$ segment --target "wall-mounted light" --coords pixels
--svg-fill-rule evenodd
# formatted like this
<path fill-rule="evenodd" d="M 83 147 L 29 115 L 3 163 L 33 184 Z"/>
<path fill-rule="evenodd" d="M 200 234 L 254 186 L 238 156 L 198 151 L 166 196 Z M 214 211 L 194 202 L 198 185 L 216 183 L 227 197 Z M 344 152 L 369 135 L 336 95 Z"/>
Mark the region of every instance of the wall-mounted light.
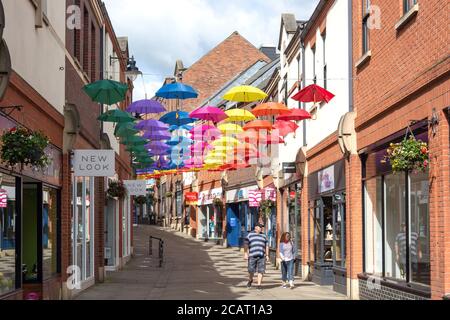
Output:
<path fill-rule="evenodd" d="M 124 58 L 124 60 L 126 59 L 127 61 L 127 70 L 125 71 L 125 75 L 129 80 L 133 82 L 137 79 L 139 75 L 142 75 L 142 73 L 136 65 L 136 61 L 133 55 L 131 58 Z M 110 56 L 110 65 L 112 65 L 112 61 L 115 60 L 121 60 L 119 59 L 121 58 L 117 57 Z"/>

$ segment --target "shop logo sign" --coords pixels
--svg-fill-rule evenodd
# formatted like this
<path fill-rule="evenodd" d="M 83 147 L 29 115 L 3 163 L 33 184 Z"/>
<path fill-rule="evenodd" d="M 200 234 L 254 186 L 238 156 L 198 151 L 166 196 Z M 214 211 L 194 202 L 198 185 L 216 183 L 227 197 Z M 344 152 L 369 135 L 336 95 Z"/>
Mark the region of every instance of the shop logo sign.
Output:
<path fill-rule="evenodd" d="M 319 172 L 318 177 L 319 189 L 319 193 L 322 193 L 335 189 L 335 175 L 334 166 L 325 169 Z"/>
<path fill-rule="evenodd" d="M 264 199 L 267 200 L 276 201 L 276 189 L 272 188 L 266 188 L 265 190 Z"/>
<path fill-rule="evenodd" d="M 124 180 L 123 183 L 128 192 L 129 196 L 146 196 L 147 192 L 146 187 L 147 189 L 147 181 L 145 180 Z"/>
<path fill-rule="evenodd" d="M 7 208 L 7 191 L 3 189 L 0 189 L 0 208 Z"/>
<path fill-rule="evenodd" d="M 74 175 L 78 177 L 111 177 L 115 176 L 115 150 L 74 150 Z"/>
<path fill-rule="evenodd" d="M 75 265 L 72 265 L 68 267 L 66 271 L 68 275 L 70 275 L 67 280 L 66 285 L 69 290 L 81 290 L 81 270 L 79 266 Z"/>
<path fill-rule="evenodd" d="M 249 206 L 254 208 L 255 207 L 259 207 L 262 200 L 262 191 L 258 190 L 250 190 L 249 193 Z"/>

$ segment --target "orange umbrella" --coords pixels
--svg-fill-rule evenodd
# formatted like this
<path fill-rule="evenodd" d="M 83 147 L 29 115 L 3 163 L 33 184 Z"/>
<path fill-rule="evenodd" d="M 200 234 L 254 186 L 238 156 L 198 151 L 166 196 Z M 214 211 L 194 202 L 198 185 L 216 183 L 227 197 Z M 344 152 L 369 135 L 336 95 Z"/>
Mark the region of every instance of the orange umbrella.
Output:
<path fill-rule="evenodd" d="M 252 130 L 256 130 L 257 131 L 262 130 L 271 131 L 273 128 L 273 126 L 269 121 L 265 120 L 255 120 L 253 121 L 248 123 L 243 127 L 244 131 Z"/>
<path fill-rule="evenodd" d="M 282 103 L 270 102 L 259 105 L 254 110 L 253 108 L 252 113 L 256 116 L 275 116 L 283 114 L 289 113 L 289 109 Z"/>

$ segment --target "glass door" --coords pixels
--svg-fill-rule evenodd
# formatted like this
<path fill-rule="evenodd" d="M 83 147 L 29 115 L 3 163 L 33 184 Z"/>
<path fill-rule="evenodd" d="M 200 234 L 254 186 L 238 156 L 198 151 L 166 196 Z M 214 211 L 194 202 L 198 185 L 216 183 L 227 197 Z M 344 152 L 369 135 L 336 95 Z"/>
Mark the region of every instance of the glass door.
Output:
<path fill-rule="evenodd" d="M 346 228 L 346 219 L 345 196 L 340 194 L 334 196 L 333 215 L 333 228 L 334 232 L 333 241 L 333 262 L 334 266 L 345 268 L 346 264 L 345 236 Z"/>

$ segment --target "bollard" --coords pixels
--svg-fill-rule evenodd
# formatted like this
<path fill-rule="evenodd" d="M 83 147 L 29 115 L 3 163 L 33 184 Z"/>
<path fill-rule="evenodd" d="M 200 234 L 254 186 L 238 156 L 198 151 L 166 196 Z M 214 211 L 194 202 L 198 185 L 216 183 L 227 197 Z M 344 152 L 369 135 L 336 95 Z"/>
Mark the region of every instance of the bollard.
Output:
<path fill-rule="evenodd" d="M 160 240 L 159 256 L 159 266 L 162 267 L 163 261 L 163 257 L 164 241 L 162 240 Z"/>
<path fill-rule="evenodd" d="M 153 248 L 152 244 L 152 240 L 153 238 L 151 235 L 149 238 L 149 255 L 152 256 L 152 246 Z"/>

